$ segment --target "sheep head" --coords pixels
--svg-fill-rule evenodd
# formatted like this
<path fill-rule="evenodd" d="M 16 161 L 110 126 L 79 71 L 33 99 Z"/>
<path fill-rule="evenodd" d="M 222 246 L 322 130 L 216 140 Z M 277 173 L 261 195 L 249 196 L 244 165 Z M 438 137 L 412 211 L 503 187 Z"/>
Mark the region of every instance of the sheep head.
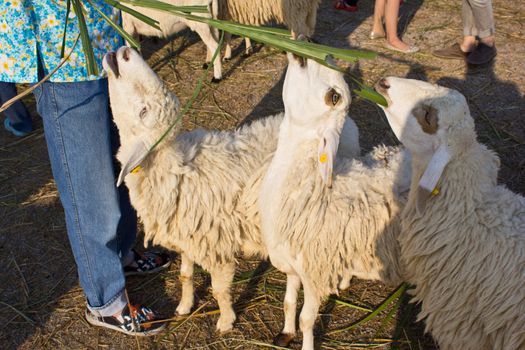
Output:
<path fill-rule="evenodd" d="M 437 191 L 437 184 L 448 162 L 475 142 L 476 138 L 474 128 L 474 124 L 465 97 L 457 91 L 426 82 L 416 80 L 390 77 L 380 79 L 375 87 L 378 92 L 384 96 L 388 103 L 388 107 L 382 107 L 392 129 L 396 136 L 410 151 L 414 155 L 414 159 L 419 159 L 426 167 L 419 181 L 420 197 L 425 201 L 432 192 Z M 418 203 L 419 207 L 424 203 Z"/>
<path fill-rule="evenodd" d="M 122 163 L 122 171 L 119 177 L 119 184 L 126 175 L 140 164 L 147 154 L 149 149 L 174 122 L 180 105 L 177 97 L 171 92 L 137 52 L 127 47 L 121 47 L 116 53 L 112 52 L 106 54 L 103 60 L 103 66 L 108 75 L 109 93 L 110 101 L 113 117 L 121 136 L 121 147 L 119 159 Z"/>
<path fill-rule="evenodd" d="M 342 73 L 324 66 L 312 60 L 300 58 L 288 53 L 288 66 L 283 88 L 283 98 L 286 119 L 300 130 L 306 131 L 304 137 L 310 137 L 318 140 L 318 152 L 317 157 L 319 169 L 323 182 L 331 188 L 333 165 L 337 151 L 340 136 L 351 101 L 350 91 L 345 81 Z"/>
<path fill-rule="evenodd" d="M 137 137 L 154 142 L 174 121 L 179 107 L 179 100 L 173 93 L 169 91 L 163 82 L 136 51 L 128 47 L 122 47 L 115 53 L 111 52 L 105 55 L 103 62 L 103 66 L 108 76 L 110 102 L 114 119 L 121 132 L 125 132 L 129 136 Z"/>

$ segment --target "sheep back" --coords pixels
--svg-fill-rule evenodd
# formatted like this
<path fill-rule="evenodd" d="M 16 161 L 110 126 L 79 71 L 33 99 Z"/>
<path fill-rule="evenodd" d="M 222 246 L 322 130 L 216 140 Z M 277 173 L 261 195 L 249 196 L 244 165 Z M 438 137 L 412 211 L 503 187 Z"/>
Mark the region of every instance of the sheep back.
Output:
<path fill-rule="evenodd" d="M 281 1 L 269 0 L 250 1 L 242 0 L 219 0 L 219 18 L 235 21 L 240 23 L 259 26 L 271 23 L 284 24 L 288 26 L 292 31 L 310 36 L 314 34 L 317 10 L 319 6 L 320 0 L 279 0 Z"/>

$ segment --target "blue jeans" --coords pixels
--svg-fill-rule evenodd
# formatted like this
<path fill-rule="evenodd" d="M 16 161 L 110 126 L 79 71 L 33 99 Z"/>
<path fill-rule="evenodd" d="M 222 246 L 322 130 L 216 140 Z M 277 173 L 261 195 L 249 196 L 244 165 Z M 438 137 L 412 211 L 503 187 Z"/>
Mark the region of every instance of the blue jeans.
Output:
<path fill-rule="evenodd" d="M 26 108 L 20 100 L 15 102 L 11 107 L 4 111 L 6 118 L 9 119 L 11 126 L 15 129 L 22 132 L 28 132 L 32 131 L 32 123 L 31 118 Z M 15 83 L 0 82 L 0 105 L 1 105 L 17 95 L 17 91 Z"/>
<path fill-rule="evenodd" d="M 127 189 L 123 186 L 118 190 L 116 185 L 112 151 L 112 123 L 109 109 L 107 79 L 93 81 L 62 83 L 46 82 L 34 91 L 38 112 L 43 118 L 44 130 L 53 174 L 65 212 L 67 231 L 70 243 L 77 266 L 80 283 L 87 298 L 88 306 L 92 312 L 101 316 L 109 316 L 122 309 L 127 301 L 124 291 L 125 279 L 121 261 L 128 254 L 136 236 L 136 214 L 130 204 Z M 114 149 L 118 145 L 113 141 Z"/>

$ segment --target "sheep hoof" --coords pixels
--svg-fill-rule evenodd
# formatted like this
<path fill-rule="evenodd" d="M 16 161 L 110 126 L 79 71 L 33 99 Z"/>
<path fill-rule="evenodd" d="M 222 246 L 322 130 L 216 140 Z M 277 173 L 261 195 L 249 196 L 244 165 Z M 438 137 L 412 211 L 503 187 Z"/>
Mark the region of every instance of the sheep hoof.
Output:
<path fill-rule="evenodd" d="M 220 82 L 222 78 L 214 78 L 216 77 L 212 78 L 211 82 L 214 83 L 218 83 Z"/>
<path fill-rule="evenodd" d="M 294 334 L 280 333 L 274 339 L 273 344 L 280 347 L 288 347 L 288 346 L 295 337 L 295 335 Z"/>
<path fill-rule="evenodd" d="M 224 322 L 219 319 L 216 329 L 221 335 L 225 334 L 229 332 L 233 329 L 233 322 Z"/>
<path fill-rule="evenodd" d="M 191 307 L 186 307 L 178 306 L 176 310 L 176 314 L 179 316 L 188 315 L 190 313 L 191 309 Z"/>
<path fill-rule="evenodd" d="M 223 62 L 227 62 L 231 61 L 231 57 L 223 57 Z"/>
<path fill-rule="evenodd" d="M 202 65 L 202 69 L 208 69 L 209 63 L 207 62 Z"/>
<path fill-rule="evenodd" d="M 242 55 L 243 58 L 247 58 L 251 56 L 253 54 L 253 50 L 247 50 L 249 51 L 245 51 Z"/>

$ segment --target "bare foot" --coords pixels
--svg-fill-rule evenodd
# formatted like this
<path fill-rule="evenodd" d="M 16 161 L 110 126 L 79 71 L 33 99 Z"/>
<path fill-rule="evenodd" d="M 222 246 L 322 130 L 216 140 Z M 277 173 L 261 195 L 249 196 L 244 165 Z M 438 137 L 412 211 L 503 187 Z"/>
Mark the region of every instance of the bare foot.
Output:
<path fill-rule="evenodd" d="M 476 45 L 476 38 L 473 36 L 465 36 L 463 39 L 462 44 L 461 42 L 460 47 L 462 51 L 467 53 L 471 52 L 475 49 Z"/>
<path fill-rule="evenodd" d="M 397 40 L 389 41 L 389 44 L 393 47 L 398 49 L 404 51 L 408 50 L 410 46 L 402 41 L 398 39 Z"/>

